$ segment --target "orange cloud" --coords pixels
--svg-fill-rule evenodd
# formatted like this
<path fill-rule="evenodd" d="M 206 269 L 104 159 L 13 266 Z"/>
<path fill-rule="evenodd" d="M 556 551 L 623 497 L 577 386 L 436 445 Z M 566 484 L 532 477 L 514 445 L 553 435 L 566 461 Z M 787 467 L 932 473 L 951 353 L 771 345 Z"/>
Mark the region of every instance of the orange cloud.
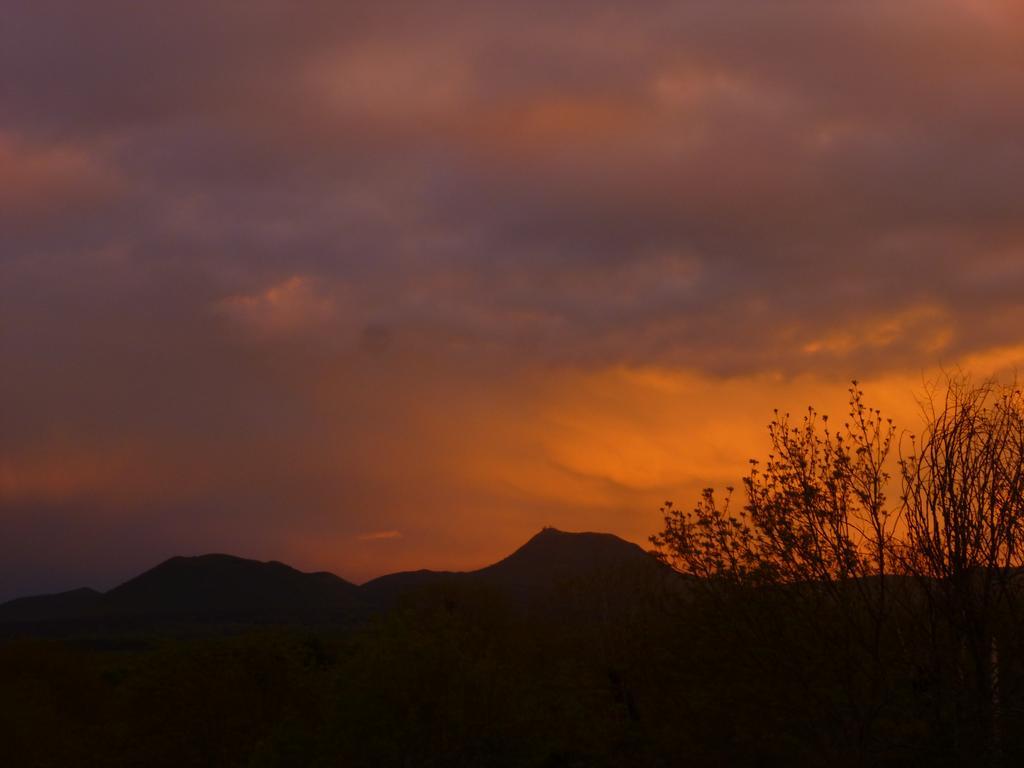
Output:
<path fill-rule="evenodd" d="M 258 336 L 280 336 L 312 328 L 331 320 L 336 311 L 336 304 L 333 298 L 320 292 L 314 280 L 306 276 L 294 275 L 256 294 L 228 296 L 217 303 L 216 309 L 240 327 Z"/>
<path fill-rule="evenodd" d="M 355 537 L 359 541 L 378 541 L 391 540 L 399 538 L 402 536 L 402 532 L 395 530 L 386 530 L 384 531 L 377 531 L 360 534 Z"/>
<path fill-rule="evenodd" d="M 521 153 L 552 153 L 569 152 L 578 154 L 581 150 L 610 143 L 619 143 L 642 135 L 650 125 L 650 119 L 643 104 L 604 97 L 587 98 L 561 95 L 527 99 L 520 103 L 506 102 L 472 110 L 456 124 L 456 129 L 471 145 L 480 147 L 495 157 L 514 156 Z"/>
<path fill-rule="evenodd" d="M 864 349 L 882 349 L 899 345 L 909 347 L 930 356 L 941 354 L 954 338 L 954 331 L 948 313 L 943 308 L 933 305 L 923 305 L 864 319 L 845 328 L 808 342 L 801 349 L 808 355 L 826 354 L 849 355 Z"/>
<path fill-rule="evenodd" d="M 122 184 L 120 177 L 96 156 L 73 144 L 47 143 L 20 140 L 11 135 L 0 132 L 0 210 L 0 215 L 7 217 L 35 218 L 58 210 L 100 202 L 115 196 Z"/>
<path fill-rule="evenodd" d="M 101 500 L 112 503 L 139 503 L 151 500 L 156 492 L 167 487 L 166 462 L 159 459 L 153 447 L 137 441 L 124 441 L 119 445 L 81 444 L 53 437 L 45 446 L 36 446 L 0 457 L 0 500 L 9 503 L 29 504 L 36 503 L 57 503 L 85 499 Z"/>

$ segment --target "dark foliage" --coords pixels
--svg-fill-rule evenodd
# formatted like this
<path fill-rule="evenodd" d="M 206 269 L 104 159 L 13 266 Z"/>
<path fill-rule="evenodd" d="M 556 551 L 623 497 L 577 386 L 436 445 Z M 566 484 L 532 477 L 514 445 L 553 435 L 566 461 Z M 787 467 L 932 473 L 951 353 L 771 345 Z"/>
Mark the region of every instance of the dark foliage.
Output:
<path fill-rule="evenodd" d="M 891 456 L 897 429 L 876 410 L 868 408 L 854 382 L 848 420 L 836 431 L 812 408 L 797 426 L 779 413 L 769 426 L 771 453 L 764 465 L 756 461 L 744 481 L 745 503 L 740 510 L 731 509 L 732 490 L 721 502 L 709 488 L 691 513 L 664 505 L 665 529 L 651 539 L 663 560 L 695 578 L 691 609 L 722 617 L 721 636 L 735 639 L 739 652 L 732 662 L 737 669 L 746 664 L 752 679 L 778 681 L 775 691 L 802 689 L 803 717 L 818 721 L 813 731 L 792 743 L 817 755 L 813 760 L 844 765 L 1016 765 L 1023 759 L 1021 734 L 1024 723 L 1020 580 L 1024 554 L 1024 399 L 1015 385 L 976 384 L 958 375 L 931 389 L 922 401 L 923 427 L 919 435 L 904 435 L 898 459 Z M 792 718 L 778 732 L 793 733 Z M 895 501 L 886 495 L 898 487 Z"/>

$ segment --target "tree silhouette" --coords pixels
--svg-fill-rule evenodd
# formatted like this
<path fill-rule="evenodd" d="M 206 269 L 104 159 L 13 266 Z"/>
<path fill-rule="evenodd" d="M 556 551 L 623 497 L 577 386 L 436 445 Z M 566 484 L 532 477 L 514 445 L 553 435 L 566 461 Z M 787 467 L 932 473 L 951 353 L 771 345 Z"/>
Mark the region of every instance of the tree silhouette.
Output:
<path fill-rule="evenodd" d="M 955 731 L 958 742 L 983 742 L 992 761 L 999 761 L 1002 741 L 998 675 L 1000 635 L 1005 643 L 1019 621 L 1017 583 L 1024 560 L 1024 399 L 1016 385 L 1000 385 L 990 380 L 974 386 L 964 377 L 950 380 L 944 392 L 931 391 L 923 403 L 925 426 L 920 438 L 911 438 L 909 452 L 900 460 L 906 528 L 905 567 L 920 579 L 928 608 L 926 614 L 933 647 L 942 653 L 931 661 L 936 668 L 947 668 L 956 684 L 950 692 L 958 716 L 953 723 L 968 732 Z"/>
<path fill-rule="evenodd" d="M 1018 577 L 1024 564 L 1024 399 L 1017 387 L 955 375 L 928 389 L 920 405 L 923 422 L 919 435 L 906 435 L 899 456 L 893 456 L 897 427 L 878 410 L 867 407 L 856 381 L 851 385 L 848 418 L 838 430 L 811 407 L 798 423 L 778 411 L 768 428 L 770 452 L 765 462 L 754 460 L 744 481 L 745 503 L 736 511 L 730 488 L 722 500 L 706 488 L 692 512 L 665 503 L 663 530 L 650 538 L 658 555 L 680 572 L 697 578 L 698 592 L 717 600 L 737 627 L 746 626 L 750 653 L 758 654 L 778 639 L 764 637 L 765 615 L 751 616 L 751 607 L 770 599 L 792 628 L 790 655 L 782 658 L 793 676 L 807 675 L 808 687 L 824 686 L 822 700 L 832 703 L 839 693 L 840 708 L 854 725 L 854 748 L 868 761 L 881 719 L 892 716 L 902 680 L 909 675 L 915 695 L 901 710 L 925 721 L 936 740 L 945 740 L 960 758 L 999 764 L 1005 757 L 1006 720 L 1021 691 L 1009 689 L 1009 654 L 1020 649 Z M 841 654 L 842 674 L 828 681 L 823 678 L 837 666 L 831 655 Z M 894 503 L 885 492 L 898 481 L 900 492 Z"/>

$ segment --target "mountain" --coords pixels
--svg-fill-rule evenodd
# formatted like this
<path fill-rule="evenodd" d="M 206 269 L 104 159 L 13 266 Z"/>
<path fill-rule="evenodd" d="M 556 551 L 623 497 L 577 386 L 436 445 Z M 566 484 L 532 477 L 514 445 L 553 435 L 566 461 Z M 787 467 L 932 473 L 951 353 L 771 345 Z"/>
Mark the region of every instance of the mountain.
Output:
<path fill-rule="evenodd" d="M 96 621 L 105 619 L 190 622 L 313 622 L 338 620 L 349 616 L 357 602 L 358 587 L 330 573 L 304 573 L 278 562 L 262 562 L 221 554 L 209 554 L 195 557 L 174 557 L 104 594 L 90 589 L 81 589 L 58 594 L 22 598 L 0 605 L 0 622 L 39 622 Z"/>
<path fill-rule="evenodd" d="M 30 622 L 48 620 L 61 620 L 78 619 L 94 612 L 102 599 L 102 593 L 89 588 L 81 588 L 60 593 L 29 597 L 15 599 L 0 605 L 0 622 Z"/>
<path fill-rule="evenodd" d="M 439 572 L 423 570 L 390 574 L 368 582 L 362 586 L 364 599 L 375 605 L 386 607 L 392 604 L 403 594 L 449 585 L 486 587 L 498 590 L 518 599 L 533 599 L 539 594 L 582 586 L 598 587 L 616 579 L 621 585 L 663 576 L 667 569 L 642 548 L 611 534 L 587 532 L 564 532 L 547 526 L 509 556 L 496 563 L 478 570 L 466 572 Z"/>
<path fill-rule="evenodd" d="M 104 596 L 100 608 L 106 615 L 219 619 L 297 620 L 340 617 L 355 604 L 358 587 L 328 572 L 305 573 L 276 561 L 260 562 L 222 554 L 210 554 L 196 557 L 174 557 L 112 590 Z"/>
<path fill-rule="evenodd" d="M 628 587 L 664 574 L 668 569 L 638 546 L 606 533 L 569 533 L 546 527 L 505 559 L 484 568 L 467 572 L 412 571 L 387 575 L 358 586 L 327 572 L 305 573 L 277 561 L 262 562 L 221 554 L 172 558 L 104 594 L 90 589 L 13 600 L 0 606 L 0 622 L 19 623 L 54 621 L 141 620 L 161 622 L 279 622 L 312 623 L 349 621 L 392 606 L 405 594 L 447 587 L 470 587 L 497 591 L 518 600 L 565 596 L 566 590 L 583 588 L 591 593 L 629 592 Z"/>
<path fill-rule="evenodd" d="M 399 572 L 382 576 L 367 582 L 361 586 L 361 594 L 365 605 L 378 609 L 391 607 L 402 595 L 442 585 L 459 585 L 465 583 L 470 574 L 463 572 L 437 571 L 423 569 L 415 571 Z"/>
<path fill-rule="evenodd" d="M 547 527 L 506 558 L 473 573 L 479 578 L 498 584 L 510 586 L 545 586 L 569 579 L 580 578 L 613 570 L 648 567 L 656 561 L 642 548 L 611 534 L 590 532 L 570 533 Z"/>

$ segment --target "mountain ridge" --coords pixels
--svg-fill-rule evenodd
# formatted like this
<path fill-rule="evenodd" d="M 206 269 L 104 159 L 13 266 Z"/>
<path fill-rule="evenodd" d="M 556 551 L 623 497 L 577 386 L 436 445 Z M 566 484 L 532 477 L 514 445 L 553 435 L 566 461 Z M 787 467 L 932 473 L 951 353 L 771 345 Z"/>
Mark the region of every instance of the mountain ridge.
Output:
<path fill-rule="evenodd" d="M 471 571 L 435 571 L 424 569 L 386 574 L 357 586 L 327 571 L 303 572 L 279 561 L 258 561 L 220 553 L 172 557 L 103 593 L 86 587 L 59 593 L 22 597 L 0 604 L 1 624 L 112 618 L 197 621 L 326 622 L 339 621 L 390 607 L 405 593 L 447 584 L 478 584 L 523 597 L 602 570 L 661 568 L 661 564 L 639 546 L 608 533 L 566 532 L 547 526 L 512 553 L 493 564 Z"/>

